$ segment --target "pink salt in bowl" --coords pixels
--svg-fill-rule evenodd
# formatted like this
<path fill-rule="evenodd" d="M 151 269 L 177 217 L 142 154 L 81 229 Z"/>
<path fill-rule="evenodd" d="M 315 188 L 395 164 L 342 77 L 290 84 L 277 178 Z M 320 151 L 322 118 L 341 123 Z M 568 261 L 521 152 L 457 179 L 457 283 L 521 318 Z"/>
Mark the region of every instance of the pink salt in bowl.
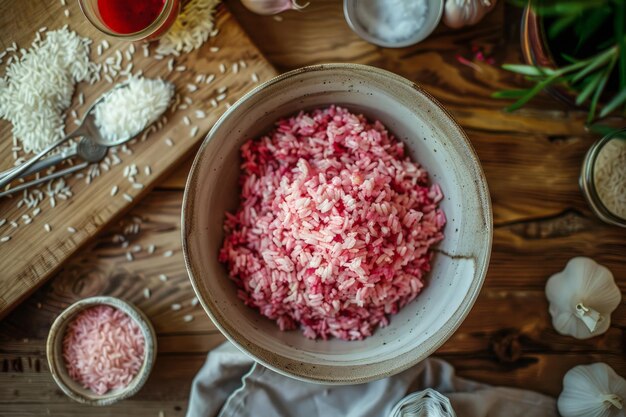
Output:
<path fill-rule="evenodd" d="M 50 329 L 46 346 L 46 354 L 50 370 L 57 385 L 70 398 L 80 403 L 97 406 L 107 406 L 130 397 L 137 393 L 142 387 L 148 378 L 156 358 L 157 345 L 156 340 L 156 334 L 152 325 L 144 313 L 131 304 L 115 297 L 103 296 L 98 296 L 77 301 L 62 312 L 55 320 Z M 102 395 L 99 395 L 75 381 L 69 374 L 63 354 L 63 340 L 69 326 L 79 313 L 97 306 L 109 306 L 120 311 L 129 317 L 138 327 L 144 340 L 143 360 L 137 372 L 129 383 L 122 388 L 112 389 Z"/>
<path fill-rule="evenodd" d="M 438 349 L 456 330 L 470 311 L 481 289 L 488 267 L 492 241 L 492 212 L 487 184 L 478 159 L 467 136 L 448 112 L 431 96 L 418 85 L 394 74 L 374 67 L 351 64 L 324 64 L 291 71 L 262 84 L 247 94 L 225 112 L 209 133 L 198 152 L 187 181 L 182 207 L 182 239 L 184 256 L 190 280 L 202 306 L 221 332 L 240 349 L 262 364 L 279 373 L 305 381 L 328 384 L 357 384 L 396 374 L 420 362 Z M 248 140 L 268 132 L 277 120 L 307 110 L 327 107 L 333 104 L 344 107 L 354 113 L 362 113 L 370 120 L 379 120 L 404 144 L 408 154 L 428 171 L 432 182 L 440 185 L 445 198 L 439 203 L 447 218 L 443 239 L 435 248 L 425 287 L 417 298 L 389 317 L 389 323 L 362 340 L 348 341 L 332 338 L 325 340 L 307 338 L 299 330 L 281 331 L 275 322 L 266 318 L 238 298 L 237 289 L 226 268 L 217 258 L 224 241 L 225 212 L 233 213 L 239 206 L 240 147 Z"/>

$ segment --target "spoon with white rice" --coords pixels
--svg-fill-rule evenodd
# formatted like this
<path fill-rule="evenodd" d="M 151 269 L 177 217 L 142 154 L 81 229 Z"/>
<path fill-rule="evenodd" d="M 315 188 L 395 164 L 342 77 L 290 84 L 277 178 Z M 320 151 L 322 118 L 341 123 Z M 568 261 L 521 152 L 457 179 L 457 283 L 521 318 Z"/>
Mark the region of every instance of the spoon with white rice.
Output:
<path fill-rule="evenodd" d="M 78 128 L 64 137 L 52 143 L 28 161 L 12 170 L 0 179 L 0 190 L 25 173 L 39 160 L 49 152 L 72 138 L 79 137 L 88 137 L 94 146 L 108 147 L 117 146 L 129 141 L 138 135 L 148 126 L 159 118 L 168 107 L 174 93 L 174 87 L 171 83 L 158 79 L 148 79 L 140 77 L 133 77 L 126 82 L 119 84 L 96 100 L 87 111 Z M 65 175 L 71 172 L 66 170 Z"/>

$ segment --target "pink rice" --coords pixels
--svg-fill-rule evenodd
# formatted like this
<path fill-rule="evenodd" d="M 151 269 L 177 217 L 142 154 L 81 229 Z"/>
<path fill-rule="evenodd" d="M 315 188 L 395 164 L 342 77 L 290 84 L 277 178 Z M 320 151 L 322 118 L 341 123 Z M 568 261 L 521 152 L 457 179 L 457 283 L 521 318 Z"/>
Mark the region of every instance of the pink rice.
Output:
<path fill-rule="evenodd" d="M 238 295 L 245 303 L 276 322 L 281 330 L 301 329 L 306 337 L 326 339 L 331 336 L 347 340 L 359 340 L 372 334 L 376 327 L 388 325 L 388 315 L 394 314 L 418 295 L 425 284 L 425 273 L 430 270 L 431 246 L 442 240 L 445 215 L 437 206 L 443 195 L 438 185 L 428 185 L 428 173 L 405 154 L 404 146 L 378 121 L 372 122 L 343 108 L 331 106 L 279 121 L 267 136 L 246 142 L 242 147 L 241 206 L 235 214 L 226 213 L 224 244 L 220 252 L 220 261 L 227 264 L 231 276 L 239 288 Z"/>
<path fill-rule="evenodd" d="M 102 395 L 113 389 L 123 388 L 129 385 L 143 364 L 145 340 L 141 330 L 136 322 L 126 314 L 118 309 L 108 306 L 101 305 L 87 309 L 79 313 L 68 326 L 63 341 L 63 356 L 69 376 L 79 384 L 97 394 Z"/>

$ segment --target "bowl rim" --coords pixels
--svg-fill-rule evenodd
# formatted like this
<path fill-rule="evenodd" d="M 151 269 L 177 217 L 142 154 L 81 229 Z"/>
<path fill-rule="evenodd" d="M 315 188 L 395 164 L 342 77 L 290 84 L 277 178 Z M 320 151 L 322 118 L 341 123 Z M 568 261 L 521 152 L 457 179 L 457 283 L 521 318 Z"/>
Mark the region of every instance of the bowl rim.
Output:
<path fill-rule="evenodd" d="M 145 314 L 133 304 L 115 297 L 107 296 L 95 296 L 76 301 L 61 312 L 55 319 L 49 331 L 46 343 L 46 356 L 51 374 L 58 387 L 70 398 L 80 403 L 97 406 L 107 406 L 134 395 L 142 388 L 149 376 L 156 359 L 157 345 L 156 333 L 151 323 Z M 119 309 L 136 322 L 141 330 L 145 340 L 144 349 L 144 361 L 138 372 L 128 386 L 112 394 L 99 395 L 95 393 L 89 397 L 76 390 L 65 380 L 69 378 L 66 372 L 61 372 L 60 367 L 66 367 L 61 353 L 58 348 L 60 339 L 64 336 L 66 327 L 77 314 L 84 310 L 99 305 L 107 305 Z"/>
<path fill-rule="evenodd" d="M 207 134 L 195 156 L 184 189 L 181 212 L 181 238 L 184 261 L 192 287 L 201 305 L 214 324 L 226 338 L 243 352 L 262 365 L 282 375 L 306 382 L 333 385 L 358 384 L 373 381 L 399 373 L 417 364 L 431 355 L 454 334 L 471 310 L 477 299 L 485 279 L 490 261 L 493 238 L 493 217 L 491 201 L 486 178 L 478 157 L 468 137 L 462 128 L 449 112 L 431 95 L 414 82 L 389 71 L 368 65 L 348 63 L 327 63 L 302 67 L 282 74 L 264 82 L 245 94 L 223 113 Z M 252 97 L 277 84 L 304 73 L 336 70 L 344 71 L 351 70 L 374 72 L 394 82 L 415 90 L 443 112 L 460 134 L 460 139 L 468 150 L 467 155 L 475 167 L 477 175 L 477 187 L 480 191 L 479 198 L 485 202 L 482 208 L 482 217 L 485 221 L 487 238 L 485 255 L 482 261 L 478 258 L 472 256 L 476 266 L 476 274 L 461 303 L 445 324 L 428 338 L 437 340 L 421 354 L 407 360 L 403 364 L 392 366 L 384 371 L 361 377 L 319 377 L 297 372 L 299 362 L 283 357 L 283 363 L 287 362 L 293 365 L 280 367 L 273 364 L 259 355 L 246 347 L 246 339 L 239 334 L 240 340 L 229 332 L 205 301 L 197 282 L 200 275 L 195 273 L 196 267 L 190 256 L 188 237 L 191 231 L 193 201 L 191 190 L 198 181 L 198 170 L 204 151 L 208 144 L 227 119 Z M 453 255 L 437 250 L 445 256 L 466 259 L 463 255 Z M 410 351 L 401 356 L 411 355 Z M 265 353 L 265 348 L 259 349 Z"/>

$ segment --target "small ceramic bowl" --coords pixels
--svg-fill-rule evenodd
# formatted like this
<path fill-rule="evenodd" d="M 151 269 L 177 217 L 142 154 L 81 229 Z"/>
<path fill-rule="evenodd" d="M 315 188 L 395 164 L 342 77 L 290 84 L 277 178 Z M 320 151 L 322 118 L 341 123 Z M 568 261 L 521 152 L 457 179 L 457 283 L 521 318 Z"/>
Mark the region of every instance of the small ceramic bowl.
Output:
<path fill-rule="evenodd" d="M 139 391 L 148 378 L 156 357 L 156 334 L 152 325 L 144 313 L 131 304 L 115 297 L 99 296 L 81 300 L 71 305 L 58 316 L 53 323 L 49 332 L 46 349 L 47 359 L 53 378 L 59 387 L 67 396 L 80 403 L 98 406 L 105 406 L 130 397 Z M 62 353 L 62 344 L 66 327 L 80 311 L 100 305 L 107 305 L 119 309 L 135 321 L 141 330 L 145 340 L 144 357 L 144 362 L 137 374 L 128 386 L 122 389 L 112 390 L 103 395 L 98 395 L 83 387 L 72 379 L 67 373 Z"/>
<path fill-rule="evenodd" d="M 346 21 L 352 30 L 361 38 L 371 43 L 382 47 L 391 48 L 398 48 L 410 46 L 420 42 L 429 36 L 435 29 L 438 25 L 442 17 L 444 6 L 444 0 L 426 0 L 427 5 L 427 9 L 425 21 L 422 27 L 412 36 L 401 41 L 391 42 L 372 35 L 359 19 L 357 13 L 357 9 L 360 4 L 369 0 L 344 0 L 344 16 Z"/>
<path fill-rule="evenodd" d="M 325 64 L 298 69 L 279 76 L 255 88 L 227 110 L 211 130 L 197 153 L 185 189 L 182 213 L 182 243 L 187 270 L 200 303 L 216 325 L 230 341 L 264 365 L 280 373 L 307 381 L 331 384 L 356 384 L 395 374 L 425 359 L 450 337 L 469 312 L 480 291 L 488 267 L 492 238 L 492 213 L 486 181 L 477 157 L 465 133 L 444 108 L 418 85 L 392 73 L 374 67 L 352 64 Z M 248 307 L 237 297 L 237 289 L 226 269 L 218 260 L 218 253 L 223 241 L 223 225 L 226 211 L 234 212 L 239 204 L 240 147 L 246 141 L 266 133 L 278 119 L 305 110 L 326 107 L 332 104 L 340 105 L 375 120 L 379 120 L 405 144 L 408 154 L 428 170 L 431 180 L 442 187 L 444 198 L 440 204 L 448 220 L 444 230 L 445 237 L 435 250 L 426 287 L 418 297 L 390 319 L 388 327 L 377 329 L 372 336 L 360 341 L 312 340 L 305 338 L 300 331 L 281 332 L 275 322 L 262 317 L 258 311 Z"/>

